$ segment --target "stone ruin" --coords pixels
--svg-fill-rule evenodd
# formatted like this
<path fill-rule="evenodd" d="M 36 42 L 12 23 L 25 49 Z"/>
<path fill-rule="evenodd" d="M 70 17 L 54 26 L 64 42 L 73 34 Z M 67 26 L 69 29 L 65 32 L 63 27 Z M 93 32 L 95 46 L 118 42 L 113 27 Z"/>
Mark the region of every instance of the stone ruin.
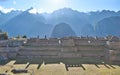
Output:
<path fill-rule="evenodd" d="M 34 58 L 41 59 L 46 58 L 53 59 L 72 58 L 78 58 L 86 62 L 94 62 L 98 61 L 103 62 L 101 61 L 108 62 L 120 62 L 120 38 L 116 37 L 104 37 L 106 38 L 100 37 L 68 37 L 66 38 L 51 38 L 47 39 L 37 38 L 31 38 L 23 41 L 19 40 L 14 40 L 0 41 L 0 56 L 4 57 L 6 59 L 36 59 Z M 27 41 L 26 42 L 26 43 L 23 42 Z"/>

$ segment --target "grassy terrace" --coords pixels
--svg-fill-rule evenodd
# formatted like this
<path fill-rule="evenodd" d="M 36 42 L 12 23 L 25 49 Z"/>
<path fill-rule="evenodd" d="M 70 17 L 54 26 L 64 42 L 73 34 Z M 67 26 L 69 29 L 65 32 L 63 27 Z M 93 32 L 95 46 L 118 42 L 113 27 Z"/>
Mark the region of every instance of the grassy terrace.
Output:
<path fill-rule="evenodd" d="M 5 73 L 9 75 L 120 75 L 120 66 L 118 63 L 117 65 L 113 64 L 101 63 L 103 62 L 99 63 L 94 63 L 90 64 L 82 62 L 78 59 L 60 59 L 61 60 L 55 59 L 31 59 L 29 60 L 18 59 L 18 60 L 13 60 L 12 60 L 8 62 L 3 65 L 0 66 L 0 73 Z M 13 69 L 27 69 L 28 71 L 28 73 L 13 74 L 11 71 Z M 18 62 L 18 61 L 19 60 L 19 63 Z M 60 61 L 62 60 L 62 62 Z"/>

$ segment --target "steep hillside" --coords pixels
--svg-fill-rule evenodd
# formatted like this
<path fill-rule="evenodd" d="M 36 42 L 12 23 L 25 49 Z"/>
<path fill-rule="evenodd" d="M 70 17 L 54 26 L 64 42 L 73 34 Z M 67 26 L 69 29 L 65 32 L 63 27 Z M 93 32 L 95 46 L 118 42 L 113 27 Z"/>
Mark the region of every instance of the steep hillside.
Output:
<path fill-rule="evenodd" d="M 18 15 L 23 12 L 21 11 L 12 11 L 8 13 L 4 13 L 0 11 L 0 25 L 4 24 L 5 23 L 9 20 Z"/>
<path fill-rule="evenodd" d="M 91 24 L 88 24 L 84 25 L 80 32 L 81 34 L 81 36 L 94 36 L 95 35 L 95 31 L 93 26 Z"/>
<path fill-rule="evenodd" d="M 51 31 L 52 25 L 46 24 L 44 22 L 44 17 L 40 16 L 42 15 L 37 15 L 31 14 L 27 11 L 31 10 L 29 9 L 23 12 L 19 15 L 10 20 L 4 24 L 2 28 L 6 31 L 8 31 L 10 36 L 17 36 L 18 34 L 23 35 L 31 36 L 35 36 L 40 35 L 38 36 L 43 37 L 45 35 L 49 36 L 50 33 L 49 32 Z"/>
<path fill-rule="evenodd" d="M 59 23 L 61 24 L 57 24 L 54 28 L 52 32 L 51 37 L 55 38 L 59 38 L 72 36 L 76 36 L 76 34 L 75 33 L 69 25 L 65 23 Z"/>
<path fill-rule="evenodd" d="M 120 36 L 120 17 L 119 16 L 116 16 L 112 17 L 106 18 L 102 20 L 97 23 L 95 28 L 96 30 L 96 35 L 97 33 L 99 37 L 100 36 L 113 35 Z"/>

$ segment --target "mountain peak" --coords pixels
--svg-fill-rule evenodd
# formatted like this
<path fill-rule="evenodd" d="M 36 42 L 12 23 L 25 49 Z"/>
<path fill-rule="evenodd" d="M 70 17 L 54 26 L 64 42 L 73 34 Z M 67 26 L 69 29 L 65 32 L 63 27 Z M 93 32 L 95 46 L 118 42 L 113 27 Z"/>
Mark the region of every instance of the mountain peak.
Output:
<path fill-rule="evenodd" d="M 76 34 L 75 33 L 69 25 L 69 24 L 64 23 L 60 23 L 56 25 L 53 30 L 51 37 L 58 38 L 67 37 L 76 36 Z"/>
<path fill-rule="evenodd" d="M 30 7 L 30 8 L 25 11 L 29 11 L 33 9 L 33 7 Z"/>
<path fill-rule="evenodd" d="M 62 8 L 57 10 L 56 10 L 51 14 L 59 14 L 64 13 L 69 14 L 67 13 L 79 12 L 76 10 L 71 9 L 73 8 Z"/>

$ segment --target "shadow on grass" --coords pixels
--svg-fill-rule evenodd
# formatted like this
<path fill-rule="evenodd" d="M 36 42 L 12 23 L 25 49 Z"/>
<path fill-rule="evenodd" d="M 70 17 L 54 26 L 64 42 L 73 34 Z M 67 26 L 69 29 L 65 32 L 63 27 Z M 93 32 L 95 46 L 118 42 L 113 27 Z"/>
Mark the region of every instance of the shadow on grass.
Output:
<path fill-rule="evenodd" d="M 97 64 L 93 64 L 98 68 L 100 68 Z"/>
<path fill-rule="evenodd" d="M 93 60 L 89 61 L 90 60 L 85 60 L 78 58 L 66 58 L 62 59 L 58 58 L 38 58 L 40 59 L 34 58 L 29 59 L 31 58 L 28 59 L 16 59 L 16 62 L 13 64 L 27 64 L 26 66 L 25 69 L 26 69 L 32 64 L 39 64 L 37 68 L 37 69 L 41 69 L 40 68 L 43 62 L 46 64 L 60 64 L 61 61 L 64 65 L 65 64 L 66 71 L 69 71 L 69 67 L 80 67 L 84 70 L 86 70 L 86 68 L 81 64 L 92 64 L 96 66 L 98 68 L 100 68 L 99 64 L 100 65 L 104 65 L 106 68 L 111 69 L 111 68 L 115 69 L 117 68 L 112 65 L 118 65 L 120 68 L 120 64 L 118 63 L 103 63 L 102 64 L 103 60 L 99 61 L 94 60 L 96 61 Z M 4 65 L 10 62 L 8 61 L 4 61 L 6 62 L 0 62 L 1 65 Z M 30 63 L 28 64 L 26 63 Z"/>
<path fill-rule="evenodd" d="M 40 63 L 37 68 L 38 70 L 41 66 L 41 65 Z"/>
<path fill-rule="evenodd" d="M 110 69 L 110 68 L 107 64 L 103 64 L 106 68 Z"/>
<path fill-rule="evenodd" d="M 26 65 L 28 66 L 25 67 L 26 70 L 30 65 L 30 63 Z"/>
<path fill-rule="evenodd" d="M 117 68 L 112 65 L 108 64 L 108 65 L 114 69 L 115 69 Z"/>
<path fill-rule="evenodd" d="M 84 70 L 86 70 L 86 68 L 81 64 L 65 64 L 66 71 L 69 71 L 69 67 L 80 67 Z"/>
<path fill-rule="evenodd" d="M 69 71 L 68 66 L 65 64 L 66 71 Z"/>
<path fill-rule="evenodd" d="M 86 70 L 86 69 L 81 63 L 81 67 L 84 69 L 82 70 Z"/>

